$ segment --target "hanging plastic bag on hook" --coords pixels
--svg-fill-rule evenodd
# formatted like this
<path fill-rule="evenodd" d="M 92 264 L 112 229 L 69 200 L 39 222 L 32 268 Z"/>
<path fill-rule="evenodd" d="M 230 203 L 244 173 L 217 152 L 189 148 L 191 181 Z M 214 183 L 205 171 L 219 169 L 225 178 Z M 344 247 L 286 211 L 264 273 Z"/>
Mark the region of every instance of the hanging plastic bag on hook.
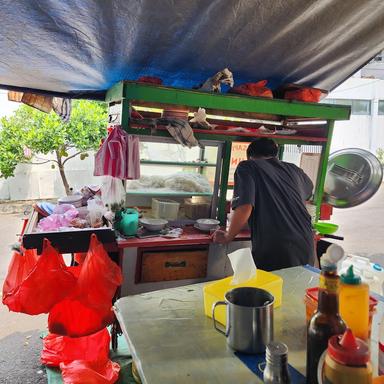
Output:
<path fill-rule="evenodd" d="M 38 256 L 35 249 L 28 249 L 24 250 L 14 250 L 11 261 L 9 265 L 7 275 L 3 285 L 3 289 L 2 294 L 4 304 L 4 300 L 11 291 L 16 289 L 25 279 L 31 271 L 35 266 L 38 260 Z"/>
<path fill-rule="evenodd" d="M 55 305 L 49 313 L 48 322 L 49 331 L 56 334 L 73 337 L 79 337 L 89 335 L 100 330 L 113 322 L 114 316 L 112 309 L 112 300 L 115 294 L 117 288 L 122 282 L 122 274 L 118 265 L 111 260 L 103 246 L 97 239 L 96 235 L 92 234 L 89 249 L 82 265 L 75 289 L 72 293 L 63 300 Z"/>
<path fill-rule="evenodd" d="M 66 266 L 62 256 L 50 243 L 47 239 L 44 239 L 42 254 L 38 258 L 33 268 L 26 274 L 27 270 L 22 267 L 23 272 L 16 276 L 14 271 L 20 268 L 23 261 L 20 257 L 16 257 L 15 261 L 11 263 L 10 269 L 6 278 L 5 293 L 3 288 L 3 304 L 7 305 L 11 311 L 35 315 L 43 313 L 48 313 L 54 305 L 70 294 L 75 287 L 76 279 Z"/>
<path fill-rule="evenodd" d="M 101 198 L 104 205 L 114 212 L 124 207 L 125 203 L 125 199 L 126 193 L 122 180 L 111 176 L 105 176 L 102 183 L 101 188 Z"/>

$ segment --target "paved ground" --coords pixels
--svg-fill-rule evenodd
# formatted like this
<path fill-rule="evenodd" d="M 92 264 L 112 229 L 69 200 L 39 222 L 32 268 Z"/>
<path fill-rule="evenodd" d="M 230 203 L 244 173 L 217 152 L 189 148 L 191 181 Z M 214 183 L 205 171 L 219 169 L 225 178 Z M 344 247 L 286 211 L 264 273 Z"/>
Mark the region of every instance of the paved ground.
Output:
<path fill-rule="evenodd" d="M 40 332 L 46 328 L 46 315 L 32 316 L 9 312 L 7 308 L 0 303 L 0 384 L 16 384 L 29 383 L 33 384 L 46 383 L 45 369 L 41 365 L 39 359 L 39 355 L 42 345 L 40 337 Z M 6 274 L 11 255 L 11 253 L 9 245 L 16 242 L 17 238 L 15 234 L 20 232 L 22 220 L 21 219 L 22 215 L 8 214 L 0 214 L 0 285 L 2 288 L 3 280 Z"/>
<path fill-rule="evenodd" d="M 41 366 L 39 360 L 39 354 L 41 350 L 41 341 L 39 337 L 41 331 L 46 329 L 47 320 L 46 315 L 36 316 L 30 316 L 8 312 L 7 308 L 0 304 L 0 384 L 46 383 L 45 371 Z M 344 210 L 335 210 L 331 221 L 340 225 L 339 234 L 345 237 L 344 241 L 339 243 L 349 252 L 368 256 L 376 262 L 384 264 L 384 243 L 383 239 L 384 227 L 384 186 L 369 202 L 357 207 Z M 21 214 L 8 214 L 3 212 L 12 211 L 17 211 L 17 207 L 10 210 L 4 210 L 0 209 L 0 250 L 1 254 L 0 263 L 0 286 L 1 286 L 7 270 L 11 254 L 8 246 L 17 240 L 15 234 L 19 232 L 21 227 Z M 20 206 L 20 212 L 24 211 L 24 207 Z"/>
<path fill-rule="evenodd" d="M 383 236 L 384 232 L 384 183 L 380 189 L 370 200 L 363 204 L 354 208 L 333 210 L 332 222 L 341 226 L 337 234 L 344 236 L 345 240 L 338 243 L 343 246 L 347 252 L 369 257 L 373 261 L 384 265 L 384 240 Z"/>

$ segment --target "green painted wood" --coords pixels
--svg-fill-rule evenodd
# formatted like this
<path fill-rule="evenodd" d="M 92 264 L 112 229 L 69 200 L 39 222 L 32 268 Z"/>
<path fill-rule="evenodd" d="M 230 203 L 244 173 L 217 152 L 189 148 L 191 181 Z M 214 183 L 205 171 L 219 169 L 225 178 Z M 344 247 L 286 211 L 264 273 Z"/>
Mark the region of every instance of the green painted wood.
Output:
<path fill-rule="evenodd" d="M 123 94 L 124 86 L 123 82 L 118 82 L 107 91 L 106 95 L 105 100 L 107 103 L 121 101 L 122 98 L 123 100 Z"/>
<path fill-rule="evenodd" d="M 203 107 L 209 109 L 215 109 L 242 112 L 269 114 L 290 117 L 318 118 L 326 120 L 348 120 L 350 116 L 350 106 L 331 105 L 315 103 L 308 103 L 275 99 L 270 99 L 224 94 L 218 94 L 203 92 L 174 88 L 170 88 L 132 82 L 123 82 L 123 97 L 131 100 L 152 103 L 172 104 L 193 107 Z M 111 91 L 111 95 L 106 98 L 114 96 L 120 89 L 118 86 L 116 90 Z"/>
<path fill-rule="evenodd" d="M 216 163 L 196 162 L 187 162 L 167 161 L 146 160 L 140 160 L 141 165 L 142 164 L 160 165 L 171 166 L 177 166 L 198 167 L 216 167 Z"/>
<path fill-rule="evenodd" d="M 318 174 L 317 180 L 314 197 L 314 202 L 316 205 L 316 220 L 318 220 L 320 216 L 320 210 L 321 204 L 323 200 L 324 187 L 327 170 L 329 156 L 332 138 L 334 127 L 334 121 L 328 121 L 328 141 L 323 145 L 321 154 L 320 163 L 320 168 Z"/>
<path fill-rule="evenodd" d="M 131 105 L 130 100 L 126 99 L 123 99 L 122 102 L 122 108 L 121 125 L 124 130 L 128 131 L 129 129 L 129 122 L 131 114 Z"/>
<path fill-rule="evenodd" d="M 223 150 L 224 150 L 223 158 L 222 171 L 220 187 L 220 194 L 218 202 L 218 219 L 222 225 L 226 225 L 226 215 L 225 211 L 226 203 L 226 198 L 228 186 L 229 171 L 230 165 L 231 154 L 232 142 L 227 141 L 224 146 Z"/>

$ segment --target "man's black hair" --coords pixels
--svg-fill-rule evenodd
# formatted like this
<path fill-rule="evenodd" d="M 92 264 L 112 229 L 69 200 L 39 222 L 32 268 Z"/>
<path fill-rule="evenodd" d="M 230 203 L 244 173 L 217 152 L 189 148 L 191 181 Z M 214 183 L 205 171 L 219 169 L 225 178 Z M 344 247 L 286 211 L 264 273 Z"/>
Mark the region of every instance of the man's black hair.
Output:
<path fill-rule="evenodd" d="M 262 157 L 276 157 L 278 153 L 278 146 L 272 139 L 266 138 L 259 138 L 250 143 L 250 144 L 247 149 L 247 158 L 249 159 L 253 157 L 255 158 Z"/>

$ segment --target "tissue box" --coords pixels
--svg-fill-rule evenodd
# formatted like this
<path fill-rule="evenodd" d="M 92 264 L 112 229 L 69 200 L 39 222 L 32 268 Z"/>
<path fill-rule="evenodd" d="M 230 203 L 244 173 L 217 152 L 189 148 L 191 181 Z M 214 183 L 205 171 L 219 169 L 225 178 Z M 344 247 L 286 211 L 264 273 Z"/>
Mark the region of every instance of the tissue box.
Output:
<path fill-rule="evenodd" d="M 282 302 L 282 290 L 283 280 L 281 277 L 265 271 L 258 269 L 255 277 L 241 284 L 231 286 L 232 276 L 206 284 L 203 289 L 204 301 L 204 307 L 205 315 L 212 318 L 212 307 L 215 302 L 223 300 L 226 292 L 237 287 L 252 287 L 264 289 L 273 295 L 275 299 L 274 304 L 274 309 L 280 306 Z M 215 316 L 217 321 L 226 326 L 226 310 L 224 306 L 220 306 L 216 308 Z"/>

